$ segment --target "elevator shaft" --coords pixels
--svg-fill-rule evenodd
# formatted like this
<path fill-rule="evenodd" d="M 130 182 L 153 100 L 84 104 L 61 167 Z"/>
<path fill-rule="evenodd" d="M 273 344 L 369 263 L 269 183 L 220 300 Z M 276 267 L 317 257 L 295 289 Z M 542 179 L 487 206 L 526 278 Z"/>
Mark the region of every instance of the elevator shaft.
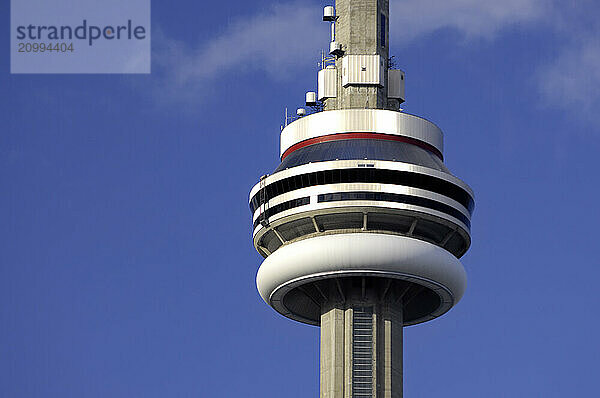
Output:
<path fill-rule="evenodd" d="M 402 368 L 403 364 L 403 318 L 401 303 L 388 301 L 371 302 L 362 300 L 353 300 L 343 303 L 333 303 L 322 307 L 321 323 L 320 398 L 401 398 L 403 394 Z"/>

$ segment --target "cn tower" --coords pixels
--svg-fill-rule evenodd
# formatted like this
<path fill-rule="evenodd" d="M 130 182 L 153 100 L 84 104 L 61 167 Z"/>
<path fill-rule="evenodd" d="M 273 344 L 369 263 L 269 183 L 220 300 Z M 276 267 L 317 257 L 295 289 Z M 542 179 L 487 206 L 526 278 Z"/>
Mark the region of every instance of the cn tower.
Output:
<path fill-rule="evenodd" d="M 471 244 L 470 224 L 475 198 L 470 187 L 451 173 L 444 164 L 443 133 L 434 123 L 403 111 L 405 76 L 389 56 L 389 0 L 337 0 L 334 6 L 324 7 L 323 20 L 331 25 L 331 41 L 318 73 L 318 92 L 306 92 L 306 108 L 300 108 L 292 119 L 287 117 L 280 136 L 281 163 L 272 174 L 261 177 L 250 193 L 254 247 L 264 258 L 256 278 L 258 290 L 264 301 L 283 316 L 304 323 L 320 327 L 320 397 L 325 398 L 394 398 L 403 396 L 403 327 L 429 321 L 446 313 L 461 299 L 466 287 L 466 274 L 460 260 Z"/>

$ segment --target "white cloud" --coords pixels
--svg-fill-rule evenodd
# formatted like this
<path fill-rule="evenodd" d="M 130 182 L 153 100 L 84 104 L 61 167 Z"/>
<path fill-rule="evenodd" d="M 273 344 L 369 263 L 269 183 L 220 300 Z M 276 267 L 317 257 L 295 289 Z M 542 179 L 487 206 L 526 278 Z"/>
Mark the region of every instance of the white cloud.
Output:
<path fill-rule="evenodd" d="M 507 27 L 536 21 L 549 14 L 550 9 L 548 1 L 543 0 L 405 0 L 390 0 L 391 34 L 397 39 L 405 43 L 426 34 L 445 28 L 453 29 L 467 38 L 491 38 Z"/>
<path fill-rule="evenodd" d="M 547 105 L 564 109 L 582 115 L 593 121 L 598 121 L 597 110 L 600 106 L 600 43 L 596 34 L 592 36 L 580 39 L 567 47 L 554 62 L 541 68 L 538 75 L 538 85 L 544 101 Z"/>
<path fill-rule="evenodd" d="M 262 71 L 273 77 L 280 77 L 293 74 L 297 68 L 305 68 L 309 65 L 316 65 L 323 43 L 327 44 L 328 26 L 321 22 L 321 9 L 317 6 L 310 6 L 305 3 L 295 2 L 275 6 L 256 15 L 236 21 L 229 26 L 224 33 L 194 47 L 182 42 L 168 38 L 160 32 L 153 37 L 155 47 L 152 59 L 156 60 L 154 72 L 162 79 L 160 91 L 164 99 L 165 90 L 178 91 L 183 87 L 189 90 L 200 89 L 214 79 L 234 70 L 237 75 L 246 71 Z"/>
<path fill-rule="evenodd" d="M 576 2 L 556 2 L 552 19 L 552 26 L 556 34 L 557 42 L 557 54 L 554 59 L 539 67 L 538 72 L 535 77 L 540 95 L 541 103 L 549 108 L 564 110 L 577 119 L 594 124 L 600 124 L 600 115 L 597 110 L 600 106 L 600 40 L 600 22 L 597 17 L 600 9 L 596 0 L 580 0 Z"/>

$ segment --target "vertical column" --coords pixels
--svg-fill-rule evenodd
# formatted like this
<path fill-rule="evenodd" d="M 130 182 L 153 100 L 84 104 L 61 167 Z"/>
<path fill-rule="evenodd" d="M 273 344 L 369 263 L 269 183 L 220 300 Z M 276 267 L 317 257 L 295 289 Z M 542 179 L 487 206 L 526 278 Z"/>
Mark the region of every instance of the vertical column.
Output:
<path fill-rule="evenodd" d="M 350 307 L 345 309 L 345 332 L 344 330 L 345 341 L 344 348 L 345 352 L 344 361 L 345 359 L 344 368 L 344 398 L 352 398 L 352 373 L 353 353 L 352 346 L 353 316 L 353 309 L 354 308 Z"/>
<path fill-rule="evenodd" d="M 345 332 L 344 309 L 340 307 L 335 307 L 324 310 L 321 316 L 321 338 L 320 381 L 321 383 L 320 392 L 320 398 L 344 398 L 345 337 Z"/>
<path fill-rule="evenodd" d="M 377 396 L 383 398 L 402 398 L 403 394 L 403 316 L 401 303 L 392 306 L 389 302 L 380 305 L 377 314 L 377 372 L 377 388 L 378 392 Z"/>
<path fill-rule="evenodd" d="M 389 42 L 388 38 L 389 26 L 387 22 L 389 18 L 389 0 L 336 0 L 336 14 L 338 18 L 336 26 L 336 40 L 343 44 L 345 53 L 354 55 L 365 54 L 377 54 L 387 58 L 389 51 Z M 381 14 L 385 17 L 386 22 L 382 23 Z"/>

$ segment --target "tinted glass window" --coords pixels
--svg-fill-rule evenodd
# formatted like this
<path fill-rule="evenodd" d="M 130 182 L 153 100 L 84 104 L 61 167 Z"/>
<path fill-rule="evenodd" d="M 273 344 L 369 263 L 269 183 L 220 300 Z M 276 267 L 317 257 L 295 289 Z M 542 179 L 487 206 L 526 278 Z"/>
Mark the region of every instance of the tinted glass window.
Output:
<path fill-rule="evenodd" d="M 386 18 L 384 14 L 381 14 L 381 32 L 380 42 L 382 47 L 385 47 L 386 45 Z"/>
<path fill-rule="evenodd" d="M 355 229 L 362 228 L 363 222 L 363 213 L 340 213 L 338 214 L 331 214 L 319 216 L 315 217 L 316 221 L 319 226 L 321 230 L 325 231 L 329 230 L 350 229 Z"/>
<path fill-rule="evenodd" d="M 374 213 L 370 213 L 368 216 L 367 225 L 367 229 L 372 230 L 382 230 L 391 231 L 399 233 L 407 233 L 413 223 L 414 217 L 405 216 L 401 216 L 396 214 Z"/>
<path fill-rule="evenodd" d="M 277 230 L 282 236 L 286 241 L 290 241 L 294 239 L 308 234 L 317 232 L 315 228 L 314 224 L 310 218 L 303 218 L 298 220 L 292 221 L 282 225 L 276 228 Z"/>
<path fill-rule="evenodd" d="M 323 194 L 318 196 L 318 202 L 352 201 L 353 200 L 368 200 L 403 203 L 424 207 L 443 212 L 456 218 L 463 222 L 470 229 L 470 221 L 465 215 L 456 209 L 446 204 L 425 198 L 412 196 L 408 195 L 379 192 L 342 192 L 344 193 Z"/>
<path fill-rule="evenodd" d="M 309 204 L 310 202 L 310 197 L 302 197 L 304 198 L 295 199 L 288 201 L 282 203 L 269 208 L 259 217 L 257 219 L 254 223 L 254 229 L 260 224 L 260 222 L 278 213 L 297 207 Z"/>

